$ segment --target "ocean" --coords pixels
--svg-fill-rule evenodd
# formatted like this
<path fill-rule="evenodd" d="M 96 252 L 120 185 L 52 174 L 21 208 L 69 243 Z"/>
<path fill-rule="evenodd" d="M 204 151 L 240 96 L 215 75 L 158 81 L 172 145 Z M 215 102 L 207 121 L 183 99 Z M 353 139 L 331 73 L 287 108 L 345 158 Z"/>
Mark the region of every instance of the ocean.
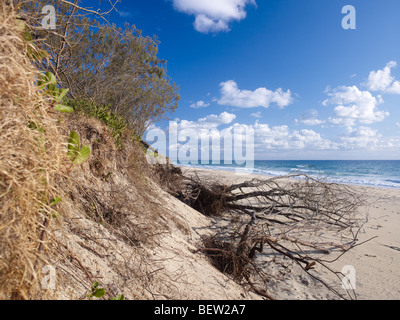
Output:
<path fill-rule="evenodd" d="M 400 160 L 350 160 L 344 161 L 334 160 L 316 161 L 301 160 L 297 161 L 293 160 L 282 161 L 268 160 L 260 160 L 254 162 L 254 169 L 246 168 L 233 164 L 225 164 L 213 165 L 215 164 L 189 165 L 192 167 L 207 169 L 231 171 L 238 171 L 276 176 L 289 175 L 287 174 L 301 173 L 316 177 L 325 179 L 331 182 L 347 184 L 379 187 L 400 189 Z"/>

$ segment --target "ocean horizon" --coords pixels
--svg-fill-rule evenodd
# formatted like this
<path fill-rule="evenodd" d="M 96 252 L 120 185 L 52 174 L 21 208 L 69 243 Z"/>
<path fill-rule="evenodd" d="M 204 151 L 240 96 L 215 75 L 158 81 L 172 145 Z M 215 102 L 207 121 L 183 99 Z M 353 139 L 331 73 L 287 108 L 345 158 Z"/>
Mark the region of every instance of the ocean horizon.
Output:
<path fill-rule="evenodd" d="M 247 167 L 230 163 L 212 164 L 191 164 L 187 165 L 178 163 L 176 164 L 185 167 L 189 167 L 203 169 L 230 171 L 275 176 L 282 176 L 299 173 L 308 175 L 312 177 L 324 179 L 330 182 L 345 184 L 377 187 L 386 188 L 400 189 L 400 160 L 254 160 L 254 167 Z"/>

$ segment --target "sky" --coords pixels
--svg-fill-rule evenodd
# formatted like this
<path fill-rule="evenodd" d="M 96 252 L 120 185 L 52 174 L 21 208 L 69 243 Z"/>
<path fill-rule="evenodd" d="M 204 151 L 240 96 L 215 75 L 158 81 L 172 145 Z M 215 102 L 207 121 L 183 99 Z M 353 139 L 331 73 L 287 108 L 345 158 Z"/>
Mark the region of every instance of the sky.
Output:
<path fill-rule="evenodd" d="M 121 25 L 126 22 L 136 25 L 147 36 L 157 35 L 160 42 L 159 57 L 167 61 L 168 74 L 180 88 L 181 99 L 178 110 L 171 116 L 180 132 L 205 132 L 210 129 L 220 132 L 233 132 L 235 127 L 254 131 L 255 158 L 259 160 L 297 160 L 400 159 L 400 0 L 156 0 L 123 0 L 117 6 L 118 12 L 112 13 L 109 20 Z M 151 127 L 166 130 L 170 122 L 164 121 Z M 82 2 L 97 7 L 98 0 Z"/>

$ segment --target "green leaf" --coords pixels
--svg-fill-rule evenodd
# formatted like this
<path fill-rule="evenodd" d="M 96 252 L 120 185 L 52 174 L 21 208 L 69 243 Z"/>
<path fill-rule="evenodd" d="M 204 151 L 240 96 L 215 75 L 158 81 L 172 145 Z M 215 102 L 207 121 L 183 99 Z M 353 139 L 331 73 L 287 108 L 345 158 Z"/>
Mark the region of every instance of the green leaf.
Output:
<path fill-rule="evenodd" d="M 70 134 L 70 136 L 68 142 L 68 157 L 72 160 L 70 161 L 74 161 L 77 156 L 78 156 L 80 148 L 80 140 L 79 135 L 76 131 L 72 131 Z"/>
<path fill-rule="evenodd" d="M 53 73 L 49 72 L 47 72 L 43 75 L 41 75 L 39 76 L 38 85 L 39 89 L 44 89 L 47 85 L 47 89 L 50 91 L 55 91 L 57 83 L 56 79 Z"/>
<path fill-rule="evenodd" d="M 50 205 L 51 206 L 53 206 L 58 203 L 62 201 L 60 197 L 58 197 L 56 198 L 51 200 Z"/>
<path fill-rule="evenodd" d="M 35 122 L 31 121 L 30 120 L 28 127 L 31 129 L 37 129 L 37 126 Z"/>
<path fill-rule="evenodd" d="M 69 149 L 72 150 L 78 151 L 80 148 L 80 139 L 79 135 L 76 131 L 72 131 L 70 134 L 68 142 L 69 144 Z"/>
<path fill-rule="evenodd" d="M 69 138 L 68 143 L 68 156 L 73 163 L 73 164 L 78 165 L 82 164 L 85 160 L 89 158 L 91 151 L 89 146 L 83 145 L 81 149 L 80 143 L 80 139 L 78 134 L 76 131 L 72 131 Z"/>
<path fill-rule="evenodd" d="M 25 31 L 26 27 L 26 26 L 25 22 L 20 19 L 21 17 L 17 15 L 16 18 L 18 19 L 16 20 L 18 29 L 22 32 Z"/>
<path fill-rule="evenodd" d="M 118 298 L 118 300 L 125 300 L 124 295 L 119 295 Z"/>
<path fill-rule="evenodd" d="M 56 102 L 60 102 L 65 96 L 69 91 L 69 89 L 60 89 L 59 92 L 59 94 L 57 98 L 56 97 Z M 72 110 L 74 109 L 72 108 L 71 108 Z"/>
<path fill-rule="evenodd" d="M 53 97 L 54 99 L 57 95 L 57 85 L 55 84 L 47 84 L 47 94 Z"/>
<path fill-rule="evenodd" d="M 56 85 L 57 83 L 57 82 L 56 78 L 52 72 L 46 72 L 45 74 L 48 80 L 48 84 L 47 82 L 48 86 L 50 84 Z"/>
<path fill-rule="evenodd" d="M 102 298 L 105 294 L 105 289 L 101 288 L 100 289 L 96 289 L 93 294 L 93 296 L 97 297 L 98 298 Z"/>
<path fill-rule="evenodd" d="M 54 108 L 54 110 L 65 113 L 70 113 L 74 112 L 74 109 L 71 107 L 59 104 L 56 104 Z"/>
<path fill-rule="evenodd" d="M 89 158 L 91 151 L 89 147 L 85 145 L 83 145 L 82 148 L 77 156 L 73 161 L 73 162 L 75 165 L 79 165 L 83 163 L 83 162 Z"/>
<path fill-rule="evenodd" d="M 31 59 L 35 61 L 40 61 L 47 57 L 48 56 L 47 51 L 38 49 L 36 48 L 28 47 L 27 50 L 27 56 Z M 45 87 L 41 88 L 42 89 Z"/>
<path fill-rule="evenodd" d="M 32 41 L 32 36 L 29 31 L 26 30 L 23 34 L 23 39 L 28 42 Z"/>
<path fill-rule="evenodd" d="M 44 75 L 40 75 L 39 77 L 38 84 L 37 82 L 39 89 L 43 90 L 41 89 L 44 89 L 47 83 L 47 77 Z"/>
<path fill-rule="evenodd" d="M 47 84 L 48 93 L 54 96 L 54 92 L 56 92 L 57 88 L 57 81 L 53 73 L 49 72 L 45 72 L 47 73 L 45 74 L 48 80 L 46 86 Z"/>
<path fill-rule="evenodd" d="M 37 50 L 39 49 L 34 50 L 30 50 L 30 48 L 28 48 L 28 53 L 29 53 L 31 58 L 35 61 L 40 61 L 47 57 L 48 55 L 47 51 L 45 50 Z"/>

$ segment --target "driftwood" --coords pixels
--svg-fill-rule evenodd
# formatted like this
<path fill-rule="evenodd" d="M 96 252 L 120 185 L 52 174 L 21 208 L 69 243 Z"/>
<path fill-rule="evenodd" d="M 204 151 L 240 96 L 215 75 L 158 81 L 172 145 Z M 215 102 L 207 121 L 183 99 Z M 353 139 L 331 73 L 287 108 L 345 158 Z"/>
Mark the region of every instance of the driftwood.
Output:
<path fill-rule="evenodd" d="M 262 180 L 258 179 L 230 185 L 203 180 L 197 174 L 188 177 L 175 169 L 175 173 L 170 173 L 170 181 L 174 181 L 169 189 L 172 194 L 204 215 L 218 217 L 231 216 L 233 221 L 228 232 L 217 234 L 211 237 L 204 238 L 202 251 L 208 255 L 215 266 L 223 272 L 230 274 L 238 281 L 247 283 L 254 292 L 262 293 L 263 298 L 271 297 L 264 287 L 257 287 L 256 283 L 265 283 L 266 272 L 257 266 L 257 259 L 268 249 L 295 262 L 315 279 L 322 283 L 342 299 L 355 298 L 354 291 L 349 290 L 343 294 L 311 273 L 317 265 L 339 276 L 341 274 L 332 271 L 321 257 L 334 253 L 341 255 L 357 245 L 358 235 L 364 222 L 358 217 L 357 209 L 364 200 L 350 188 L 344 185 L 329 183 L 301 174 Z"/>

